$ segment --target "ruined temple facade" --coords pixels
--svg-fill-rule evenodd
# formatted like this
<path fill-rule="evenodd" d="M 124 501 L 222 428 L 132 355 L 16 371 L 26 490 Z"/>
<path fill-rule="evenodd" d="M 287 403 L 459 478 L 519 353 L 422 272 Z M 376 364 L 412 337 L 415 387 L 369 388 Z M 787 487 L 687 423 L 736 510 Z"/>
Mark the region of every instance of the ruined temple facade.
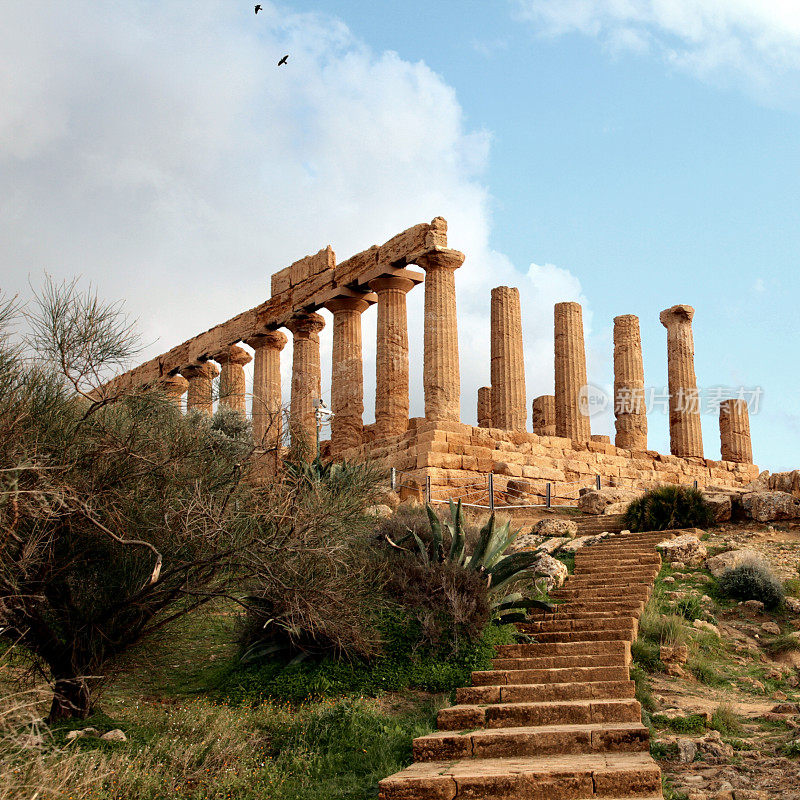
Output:
<path fill-rule="evenodd" d="M 254 436 L 263 449 L 261 464 L 265 477 L 274 469 L 287 433 L 281 428 L 281 353 L 291 334 L 293 345 L 289 434 L 296 440 L 311 444 L 316 438 L 315 402 L 325 393 L 334 413 L 330 441 L 323 446 L 326 458 L 376 462 L 406 472 L 405 478 L 441 491 L 492 474 L 500 488 L 509 481 L 524 481 L 532 493 L 543 492 L 546 484 L 593 484 L 598 475 L 606 486 L 637 487 L 666 483 L 737 486 L 755 479 L 746 404 L 732 399 L 720 405 L 720 426 L 723 461 L 705 459 L 698 410 L 676 400 L 697 392 L 691 322 L 695 310 L 683 304 L 670 307 L 659 316 L 667 331 L 671 454 L 660 454 L 647 448 L 647 420 L 644 407 L 644 373 L 638 318 L 628 314 L 614 319 L 615 444 L 606 436 L 592 435 L 582 396 L 587 379 L 581 306 L 574 302 L 557 303 L 554 309 L 554 394 L 534 398 L 531 409 L 532 434 L 528 429 L 523 348 L 523 318 L 518 289 L 497 286 L 490 295 L 491 385 L 477 390 L 478 426 L 462 424 L 456 298 L 457 272 L 466 255 L 448 247 L 445 219 L 415 226 L 338 264 L 330 246 L 271 275 L 271 298 L 108 383 L 100 394 L 159 384 L 177 405 L 187 393 L 187 408 L 210 414 L 213 408 L 213 379 L 219 374 L 219 403 L 245 415 L 244 365 L 252 359 L 254 374 L 251 408 Z M 424 292 L 423 417 L 409 418 L 409 360 L 406 295 L 421 284 Z M 375 424 L 363 424 L 362 313 L 372 305 L 377 305 Z M 329 392 L 321 386 L 319 334 L 325 324 L 322 307 L 333 314 L 332 383 Z"/>

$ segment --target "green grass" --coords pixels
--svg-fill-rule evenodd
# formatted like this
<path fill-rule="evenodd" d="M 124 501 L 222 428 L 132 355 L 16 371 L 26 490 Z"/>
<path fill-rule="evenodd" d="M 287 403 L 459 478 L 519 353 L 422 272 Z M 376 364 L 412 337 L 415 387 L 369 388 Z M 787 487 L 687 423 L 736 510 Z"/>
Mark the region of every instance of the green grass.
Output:
<path fill-rule="evenodd" d="M 710 728 L 719 732 L 724 736 L 741 736 L 744 731 L 740 716 L 734 712 L 730 706 L 721 703 L 715 711 L 710 724 Z"/>
<path fill-rule="evenodd" d="M 691 734 L 698 734 L 703 732 L 707 728 L 705 717 L 699 714 L 694 714 L 681 717 L 671 718 L 661 714 L 653 714 L 650 718 L 654 726 L 661 728 L 666 728 L 676 733 Z"/>

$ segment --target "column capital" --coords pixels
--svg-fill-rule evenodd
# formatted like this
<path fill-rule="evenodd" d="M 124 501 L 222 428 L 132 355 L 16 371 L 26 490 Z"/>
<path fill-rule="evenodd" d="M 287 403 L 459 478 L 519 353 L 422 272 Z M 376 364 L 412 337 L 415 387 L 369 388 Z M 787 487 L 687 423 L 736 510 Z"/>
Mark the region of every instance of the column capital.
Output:
<path fill-rule="evenodd" d="M 398 290 L 406 293 L 412 289 L 416 284 L 412 279 L 399 275 L 394 275 L 388 274 L 380 276 L 369 281 L 369 287 L 374 291 L 378 293 L 389 290 Z"/>
<path fill-rule="evenodd" d="M 464 253 L 451 249 L 436 246 L 413 256 L 413 263 L 426 271 L 442 269 L 454 270 L 458 268 L 463 264 L 466 257 Z"/>
<path fill-rule="evenodd" d="M 186 377 L 180 374 L 166 375 L 160 380 L 160 384 L 167 393 L 181 395 L 187 391 L 188 387 L 188 381 Z"/>
<path fill-rule="evenodd" d="M 196 378 L 213 378 L 219 375 L 220 371 L 216 364 L 208 361 L 190 365 L 181 368 L 180 373 L 183 377 L 189 380 Z"/>
<path fill-rule="evenodd" d="M 252 356 L 244 349 L 236 345 L 230 345 L 229 347 L 221 351 L 213 356 L 214 360 L 220 364 L 232 364 L 242 366 L 246 365 L 252 360 Z"/>
<path fill-rule="evenodd" d="M 288 341 L 288 337 L 282 331 L 276 330 L 267 330 L 262 333 L 255 336 L 244 342 L 255 350 L 265 347 L 274 350 L 280 351 L 284 348 Z"/>
<path fill-rule="evenodd" d="M 303 314 L 296 314 L 286 323 L 285 327 L 292 332 L 295 338 L 302 338 L 307 339 L 314 335 L 319 333 L 325 326 L 325 320 L 321 315 L 312 312 Z"/>
<path fill-rule="evenodd" d="M 361 314 L 375 302 L 362 297 L 341 296 L 330 299 L 325 304 L 325 308 L 334 314 L 343 311 L 351 311 Z"/>
<path fill-rule="evenodd" d="M 683 304 L 679 304 L 666 309 L 660 313 L 659 318 L 664 327 L 669 328 L 681 324 L 691 323 L 695 312 L 693 307 Z"/>

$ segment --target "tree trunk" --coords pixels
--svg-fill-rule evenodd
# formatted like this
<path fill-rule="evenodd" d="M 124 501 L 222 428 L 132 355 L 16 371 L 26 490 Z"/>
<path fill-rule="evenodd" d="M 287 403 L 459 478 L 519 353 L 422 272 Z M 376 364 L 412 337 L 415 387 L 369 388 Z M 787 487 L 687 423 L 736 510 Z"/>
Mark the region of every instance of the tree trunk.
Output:
<path fill-rule="evenodd" d="M 51 723 L 60 720 L 75 718 L 84 719 L 88 717 L 92 711 L 89 689 L 85 679 L 78 677 L 71 678 L 58 678 L 55 682 L 53 699 L 47 721 Z"/>

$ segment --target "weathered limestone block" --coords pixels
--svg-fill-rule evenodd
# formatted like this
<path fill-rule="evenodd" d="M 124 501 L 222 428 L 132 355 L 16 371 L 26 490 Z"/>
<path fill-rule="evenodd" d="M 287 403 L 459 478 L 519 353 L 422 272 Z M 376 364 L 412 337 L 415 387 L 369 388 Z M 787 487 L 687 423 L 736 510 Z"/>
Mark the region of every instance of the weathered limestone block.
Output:
<path fill-rule="evenodd" d="M 414 262 L 426 272 L 425 287 L 424 372 L 423 383 L 425 402 L 425 416 L 427 420 L 458 421 L 460 417 L 460 380 L 454 271 L 464 263 L 465 255 L 457 251 L 441 248 L 434 248 L 420 254 Z"/>
<path fill-rule="evenodd" d="M 590 443 L 601 444 L 605 444 L 610 445 L 611 443 L 610 436 L 597 434 L 592 434 L 591 436 Z M 590 450 L 594 448 L 590 448 Z"/>
<path fill-rule="evenodd" d="M 741 505 L 746 516 L 751 519 L 762 522 L 800 518 L 800 500 L 789 493 L 783 492 L 768 491 L 764 492 L 755 492 L 742 495 L 741 500 Z"/>
<path fill-rule="evenodd" d="M 316 423 L 314 402 L 321 398 L 321 379 L 319 335 L 325 324 L 323 317 L 315 313 L 295 315 L 285 326 L 293 333 L 293 364 L 290 409 L 290 431 L 292 438 L 292 443 L 306 449 L 310 453 L 316 439 Z"/>
<path fill-rule="evenodd" d="M 732 569 L 744 564 L 754 563 L 764 565 L 764 556 L 758 551 L 751 549 L 740 549 L 725 552 L 706 559 L 705 566 L 711 573 L 716 578 L 720 577 L 725 571 Z"/>
<path fill-rule="evenodd" d="M 334 414 L 331 426 L 331 453 L 335 455 L 341 451 L 361 444 L 363 427 L 363 377 L 361 315 L 370 305 L 368 300 L 355 297 L 337 297 L 325 305 L 333 314 L 334 321 L 332 355 L 331 392 L 331 409 Z"/>
<path fill-rule="evenodd" d="M 724 461 L 740 463 L 753 463 L 748 406 L 744 399 L 729 399 L 720 402 L 719 420 L 721 444 L 721 456 Z"/>
<path fill-rule="evenodd" d="M 291 286 L 293 287 L 321 273 L 330 272 L 330 279 L 333 280 L 333 271 L 335 267 L 335 255 L 331 247 L 327 246 L 315 254 L 303 258 L 292 264 L 289 268 Z"/>
<path fill-rule="evenodd" d="M 556 437 L 555 408 L 555 396 L 551 395 L 544 395 L 534 398 L 532 405 L 532 424 L 533 432 L 539 436 Z"/>
<path fill-rule="evenodd" d="M 587 384 L 585 354 L 581 306 L 575 302 L 556 303 L 554 310 L 555 339 L 555 415 L 556 435 L 564 437 L 580 442 L 588 442 L 591 435 L 589 417 L 582 413 L 581 402 L 581 394 Z"/>
<path fill-rule="evenodd" d="M 182 369 L 181 374 L 188 380 L 187 411 L 195 410 L 209 415 L 213 414 L 213 380 L 219 373 L 219 369 L 214 363 L 206 362 L 201 364 L 192 365 Z"/>
<path fill-rule="evenodd" d="M 545 519 L 537 522 L 533 527 L 532 532 L 541 536 L 552 537 L 557 537 L 574 538 L 578 532 L 578 526 L 573 520 L 551 519 Z"/>
<path fill-rule="evenodd" d="M 730 494 L 715 492 L 711 493 L 704 490 L 703 498 L 713 511 L 715 521 L 719 522 L 726 521 L 730 521 L 732 513 L 732 503 Z"/>
<path fill-rule="evenodd" d="M 491 386 L 487 387 L 482 387 L 478 389 L 477 417 L 478 421 L 478 426 L 482 428 L 492 428 Z"/>
<path fill-rule="evenodd" d="M 629 503 L 634 500 L 642 496 L 643 491 L 634 489 L 626 489 L 619 487 L 605 489 L 585 491 L 579 498 L 577 503 L 578 509 L 586 513 L 597 514 L 602 514 L 607 507 L 613 504 Z"/>
<path fill-rule="evenodd" d="M 659 543 L 656 547 L 665 563 L 669 563 L 677 561 L 682 562 L 687 565 L 698 566 L 703 563 L 707 555 L 707 551 L 705 546 L 696 535 L 687 533 Z"/>
<path fill-rule="evenodd" d="M 691 322 L 695 312 L 693 308 L 687 305 L 676 305 L 661 312 L 660 319 L 667 331 L 668 381 L 669 395 L 670 450 L 672 454 L 681 457 L 703 457 L 702 433 L 700 419 L 700 404 L 694 365 L 694 346 Z"/>
<path fill-rule="evenodd" d="M 161 380 L 161 385 L 164 392 L 171 401 L 179 408 L 181 407 L 181 400 L 182 396 L 188 389 L 189 384 L 187 378 L 177 373 L 176 375 L 168 376 Z"/>
<path fill-rule="evenodd" d="M 410 278 L 391 276 L 382 276 L 370 282 L 369 286 L 378 295 L 378 309 L 376 351 L 376 381 L 375 414 L 377 434 L 379 438 L 406 431 L 409 414 L 409 361 L 406 294 L 415 284 Z"/>
<path fill-rule="evenodd" d="M 786 492 L 800 498 L 800 470 L 794 470 L 780 473 L 767 474 L 763 488 L 778 491 Z"/>
<path fill-rule="evenodd" d="M 569 574 L 567 566 L 561 561 L 545 553 L 534 563 L 530 569 L 536 578 L 543 578 L 548 592 L 559 588 L 563 586 Z"/>
<path fill-rule="evenodd" d="M 647 450 L 647 422 L 644 389 L 644 375 L 639 320 L 635 315 L 623 315 L 614 318 L 614 407 L 616 432 L 615 443 L 619 448 Z"/>
<path fill-rule="evenodd" d="M 243 367 L 252 360 L 250 354 L 239 346 L 232 345 L 223 351 L 214 355 L 214 359 L 221 365 L 221 370 L 219 388 L 219 397 L 220 405 L 228 407 L 243 415 L 246 415 L 246 388 L 245 375 Z"/>
<path fill-rule="evenodd" d="M 501 286 L 491 289 L 491 339 L 491 380 L 492 424 L 498 428 L 512 430 L 525 430 L 527 413 L 522 328 L 519 290 L 513 287 Z"/>
<path fill-rule="evenodd" d="M 282 427 L 282 402 L 280 354 L 287 342 L 287 336 L 281 331 L 265 331 L 262 335 L 249 339 L 246 343 L 255 350 L 254 361 L 252 415 L 252 425 L 254 441 L 257 446 L 269 451 L 275 451 L 281 441 Z"/>

